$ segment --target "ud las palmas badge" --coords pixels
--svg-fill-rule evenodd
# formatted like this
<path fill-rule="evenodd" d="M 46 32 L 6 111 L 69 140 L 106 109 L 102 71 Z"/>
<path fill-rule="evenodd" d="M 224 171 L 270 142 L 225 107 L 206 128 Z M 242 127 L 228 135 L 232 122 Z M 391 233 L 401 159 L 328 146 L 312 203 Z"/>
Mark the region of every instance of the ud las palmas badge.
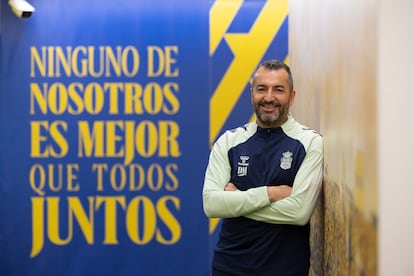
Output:
<path fill-rule="evenodd" d="M 284 156 L 282 156 L 280 166 L 282 169 L 286 170 L 291 168 L 292 158 L 293 153 L 289 151 L 287 151 L 281 154 Z"/>

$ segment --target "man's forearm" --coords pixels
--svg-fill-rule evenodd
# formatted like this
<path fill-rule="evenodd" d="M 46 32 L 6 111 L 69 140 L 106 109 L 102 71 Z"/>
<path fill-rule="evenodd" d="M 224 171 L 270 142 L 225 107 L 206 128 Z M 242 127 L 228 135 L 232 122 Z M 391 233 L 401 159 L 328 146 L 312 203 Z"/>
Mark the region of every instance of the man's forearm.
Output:
<path fill-rule="evenodd" d="M 258 210 L 271 204 L 268 198 L 266 187 L 260 187 L 256 188 L 253 188 L 246 191 L 234 190 L 221 190 L 205 188 L 203 192 L 203 204 L 204 210 L 207 216 L 221 218 L 238 217 Z M 226 189 L 232 189 L 230 185 Z"/>

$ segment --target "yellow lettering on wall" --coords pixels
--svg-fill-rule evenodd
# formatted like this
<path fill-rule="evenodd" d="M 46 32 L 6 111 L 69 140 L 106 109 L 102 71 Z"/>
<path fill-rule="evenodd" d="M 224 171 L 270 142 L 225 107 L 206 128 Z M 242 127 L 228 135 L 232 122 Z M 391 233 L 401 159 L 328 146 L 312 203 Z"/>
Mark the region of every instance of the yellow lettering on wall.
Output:
<path fill-rule="evenodd" d="M 173 121 L 160 121 L 155 123 L 150 121 L 144 121 L 137 123 L 134 121 L 96 121 L 92 123 L 85 121 L 78 121 L 79 130 L 78 133 L 78 157 L 107 157 L 116 158 L 124 157 L 124 164 L 128 164 L 133 161 L 135 154 L 146 158 L 156 155 L 159 157 L 178 157 L 181 155 L 178 137 L 180 132 L 179 125 Z"/>
<path fill-rule="evenodd" d="M 99 47 L 99 58 L 95 58 L 94 52 L 96 48 L 92 46 L 88 46 L 86 51 L 89 58 L 88 60 L 86 59 L 82 59 L 81 64 L 82 62 L 82 71 L 86 71 L 86 66 L 88 66 L 87 71 L 88 71 L 90 76 L 93 77 L 97 78 L 101 76 L 103 76 L 105 68 L 104 66 L 100 66 L 100 64 L 104 64 L 105 56 L 105 50 L 103 47 Z M 82 47 L 78 47 L 83 50 Z M 73 59 L 76 60 L 78 59 Z"/>
<path fill-rule="evenodd" d="M 50 111 L 54 114 L 60 115 L 64 113 L 68 104 L 68 96 L 66 92 L 66 86 L 62 83 L 55 83 L 49 88 L 48 93 L 48 106 Z"/>
<path fill-rule="evenodd" d="M 89 114 L 95 115 L 101 113 L 106 108 L 109 114 L 120 114 L 120 104 L 122 103 L 124 107 L 124 114 L 140 114 L 147 113 L 153 115 L 161 113 L 171 115 L 175 114 L 179 111 L 180 105 L 177 95 L 179 88 L 178 83 L 172 82 L 168 82 L 163 85 L 152 81 L 143 87 L 138 83 L 107 82 L 102 84 L 95 82 L 91 82 L 86 85 L 80 82 L 73 82 L 67 85 L 60 82 L 49 83 L 45 82 L 41 85 L 38 83 L 34 82 L 30 84 L 30 114 L 33 115 L 39 110 L 41 114 L 46 114 L 61 115 L 67 113 L 74 115 L 78 115 L 85 111 Z"/>
<path fill-rule="evenodd" d="M 32 258 L 39 254 L 43 247 L 44 243 L 44 198 L 42 197 L 33 197 L 31 198 L 32 206 L 32 246 L 30 256 Z"/>
<path fill-rule="evenodd" d="M 122 91 L 124 85 L 122 83 L 118 83 L 114 82 L 116 83 L 105 83 L 104 86 L 104 91 L 109 91 L 106 93 L 109 93 L 109 100 L 110 98 L 109 105 L 109 114 L 118 114 L 119 112 L 119 95 L 120 91 Z"/>
<path fill-rule="evenodd" d="M 68 211 L 69 223 L 68 227 L 73 229 L 72 219 L 70 218 L 75 217 L 82 232 L 88 244 L 94 244 L 94 205 L 95 204 L 94 197 L 88 197 L 88 210 L 86 213 L 78 197 L 68 197 Z"/>
<path fill-rule="evenodd" d="M 81 189 L 79 183 L 77 180 L 77 174 L 79 171 L 79 165 L 75 163 L 76 164 L 47 164 L 47 171 L 48 179 L 47 177 L 48 184 L 48 188 L 53 192 L 57 192 L 61 191 L 65 186 L 65 190 L 71 192 L 77 192 Z"/>
<path fill-rule="evenodd" d="M 166 77 L 178 77 L 179 73 L 179 68 L 175 67 L 177 62 L 176 56 L 178 56 L 178 46 L 166 46 L 163 48 L 156 46 L 151 45 L 147 47 L 148 64 L 147 69 L 147 77 L 158 77 L 162 75 Z"/>
<path fill-rule="evenodd" d="M 178 84 L 173 82 L 169 82 L 164 85 L 163 89 L 164 95 L 166 102 L 167 103 L 163 105 L 163 112 L 170 115 L 174 114 L 178 112 L 180 107 L 180 103 L 176 95 L 177 94 L 179 90 L 179 86 Z"/>
<path fill-rule="evenodd" d="M 106 129 L 105 135 L 106 141 L 106 156 L 109 157 L 120 157 L 124 156 L 124 152 L 125 152 L 123 145 L 122 147 L 122 142 L 124 141 L 124 137 L 123 135 L 119 135 L 117 134 L 119 130 L 122 131 L 124 130 L 124 126 L 134 124 L 131 122 L 127 123 L 129 122 L 124 123 L 123 121 L 110 121 L 105 123 Z M 121 144 L 121 146 L 118 145 Z"/>
<path fill-rule="evenodd" d="M 167 177 L 170 181 L 167 180 L 165 186 L 166 190 L 169 191 L 175 191 L 177 190 L 179 185 L 179 181 L 177 176 L 176 174 L 178 171 L 178 165 L 174 163 L 170 163 L 169 165 L 168 163 L 165 169 L 165 172 L 168 177 Z"/>
<path fill-rule="evenodd" d="M 124 210 L 126 207 L 126 202 L 125 197 L 119 196 L 115 196 L 111 197 L 107 196 L 106 197 L 96 196 L 96 210 L 98 210 L 102 205 L 104 209 L 105 219 L 105 224 L 104 229 L 105 235 L 103 243 L 106 244 L 118 244 L 117 233 L 117 206 L 120 205 Z"/>
<path fill-rule="evenodd" d="M 84 157 L 82 156 L 91 157 L 91 156 L 98 157 L 104 157 L 104 137 L 103 133 L 104 129 L 104 121 L 94 121 L 91 128 L 88 121 L 78 121 L 78 157 Z"/>
<path fill-rule="evenodd" d="M 89 83 L 86 87 L 84 93 L 84 99 L 85 107 L 89 114 L 99 114 L 103 108 L 104 104 L 104 92 L 101 85 L 98 83 Z"/>
<path fill-rule="evenodd" d="M 105 77 L 110 77 L 111 75 L 111 67 L 117 77 L 121 76 L 121 47 L 117 45 L 116 50 L 117 54 L 115 55 L 112 48 L 108 46 L 104 48 L 106 49 L 105 50 L 107 57 L 105 65 Z"/>
<path fill-rule="evenodd" d="M 35 164 L 30 168 L 29 178 L 30 186 L 34 192 L 41 196 L 45 195 L 45 193 L 49 191 L 54 192 L 66 191 L 69 192 L 76 192 L 80 191 L 80 185 L 78 181 L 79 164 L 75 163 L 67 163 L 63 164 L 59 163 L 58 164 L 50 163 L 45 166 L 41 164 Z"/>
<path fill-rule="evenodd" d="M 54 77 L 55 67 L 54 69 L 55 61 L 54 63 L 55 57 L 54 52 L 54 47 L 48 47 L 47 50 L 47 55 L 48 59 L 47 60 L 47 64 L 48 72 L 47 77 Z"/>
<path fill-rule="evenodd" d="M 167 202 L 171 202 L 174 204 L 175 210 L 180 210 L 180 202 L 177 197 L 169 196 L 161 197 L 157 203 L 157 211 L 160 219 L 170 231 L 170 238 L 166 239 L 158 227 L 156 235 L 156 240 L 162 244 L 168 245 L 175 244 L 181 237 L 182 230 L 180 224 L 175 217 L 168 208 Z"/>
<path fill-rule="evenodd" d="M 156 225 L 156 215 L 155 208 L 152 202 L 149 198 L 143 196 L 139 196 L 134 198 L 130 203 L 126 214 L 127 226 L 127 232 L 130 238 L 135 244 L 142 245 L 149 243 L 152 239 L 155 233 Z M 139 213 L 143 214 L 143 219 L 139 220 Z M 140 221 L 143 221 L 143 225 L 140 225 Z M 142 211 L 139 210 L 142 208 Z"/>
<path fill-rule="evenodd" d="M 30 123 L 31 127 L 31 147 L 30 145 L 31 152 L 30 156 L 33 157 L 48 157 L 48 150 L 46 149 L 42 149 L 41 144 L 42 142 L 46 142 L 48 137 L 43 134 L 42 130 L 47 130 L 48 128 L 48 122 L 46 121 L 34 121 Z"/>
<path fill-rule="evenodd" d="M 67 48 L 66 46 L 66 51 L 63 51 L 61 47 L 56 47 L 55 50 L 56 59 L 55 60 L 55 65 L 50 68 L 56 68 L 56 72 L 52 72 L 51 76 L 60 77 L 62 76 L 60 70 L 62 67 L 64 71 L 66 76 L 70 77 L 71 75 L 71 53 L 72 47 L 68 46 Z M 68 55 L 65 54 L 67 51 Z"/>
<path fill-rule="evenodd" d="M 123 165 L 121 164 L 114 164 L 111 169 L 110 172 L 110 180 L 111 186 L 114 191 L 123 191 L 126 186 L 127 180 L 127 174 L 125 169 Z"/>
<path fill-rule="evenodd" d="M 144 113 L 143 108 L 142 102 L 141 100 L 143 91 L 142 86 L 137 83 L 125 83 L 124 98 L 125 96 L 124 106 L 125 104 L 124 110 L 125 114 L 140 114 Z"/>
<path fill-rule="evenodd" d="M 43 46 L 39 49 L 36 47 L 30 47 L 30 77 L 35 78 L 38 72 L 41 77 L 58 78 L 63 76 L 70 77 L 74 76 L 79 78 L 92 77 L 96 78 L 109 77 L 113 74 L 118 77 L 122 76 L 133 77 L 138 74 L 140 66 L 140 58 L 138 49 L 131 45 L 125 46 L 117 46 L 114 48 L 110 46 L 101 46 L 97 47 L 80 45 L 75 47 L 69 46 L 65 47 L 57 46 Z M 170 58 L 170 63 L 175 63 L 174 59 Z"/>
<path fill-rule="evenodd" d="M 62 216 L 63 198 L 57 197 L 31 197 L 32 209 L 32 245 L 30 256 L 32 258 L 36 257 L 40 253 L 44 246 L 45 242 L 49 242 L 54 245 L 62 246 L 71 243 L 74 238 L 75 221 L 77 223 L 86 242 L 90 245 L 94 244 L 96 239 L 94 232 L 97 223 L 95 214 L 98 212 L 103 213 L 104 233 L 102 243 L 105 245 L 114 245 L 119 244 L 118 237 L 118 229 L 124 229 L 124 227 L 119 227 L 118 216 L 122 216 L 125 222 L 126 228 L 126 233 L 131 241 L 138 245 L 145 245 L 153 241 L 157 242 L 164 245 L 170 245 L 176 243 L 180 240 L 182 233 L 181 225 L 175 216 L 174 211 L 180 211 L 180 202 L 179 198 L 172 196 L 164 196 L 154 202 L 149 197 L 143 196 L 137 196 L 127 202 L 125 196 L 89 196 L 86 203 L 82 204 L 81 199 L 77 197 L 71 196 L 66 198 L 67 204 L 67 216 Z M 59 228 L 63 225 L 67 225 L 67 229 L 63 230 Z M 63 238 L 61 232 L 67 233 Z M 166 228 L 168 232 L 164 232 Z"/>
<path fill-rule="evenodd" d="M 68 153 L 69 147 L 68 143 L 62 133 L 67 131 L 67 122 L 63 121 L 56 121 L 52 122 L 44 121 L 33 121 L 30 123 L 31 129 L 31 140 L 30 138 L 31 145 L 30 147 L 31 151 L 30 156 L 33 158 L 44 158 L 49 157 L 60 158 L 64 157 Z M 48 141 L 50 137 L 52 141 Z"/>
<path fill-rule="evenodd" d="M 71 70 L 70 74 L 73 70 L 73 74 L 78 77 L 87 77 L 88 75 L 88 69 L 87 64 L 90 63 L 94 64 L 94 58 L 90 58 L 90 59 L 86 58 L 89 54 L 86 47 L 82 46 L 78 46 L 73 49 L 73 51 L 68 53 L 68 55 L 71 55 L 71 67 L 72 71 Z M 94 76 L 94 72 L 89 72 L 91 76 Z M 91 57 L 93 57 L 93 51 Z"/>
<path fill-rule="evenodd" d="M 37 103 L 40 109 L 42 114 L 47 114 L 48 109 L 47 96 L 47 84 L 43 84 L 43 89 L 40 89 L 39 85 L 36 83 L 31 83 L 30 86 L 30 113 L 31 115 L 35 114 L 35 108 L 34 104 Z"/>
<path fill-rule="evenodd" d="M 136 192 L 141 190 L 145 187 L 154 192 L 167 191 L 175 191 L 178 189 L 179 183 L 177 175 L 178 169 L 178 165 L 174 163 L 169 163 L 165 165 L 157 163 L 153 163 L 144 167 L 143 165 L 135 163 L 124 165 L 119 163 L 109 166 L 105 163 L 99 163 L 91 165 L 93 172 L 96 173 L 97 191 L 103 191 L 106 189 L 111 188 L 108 190 L 121 192 L 126 190 Z M 41 174 L 36 176 L 40 178 Z"/>
<path fill-rule="evenodd" d="M 146 86 L 144 90 L 143 101 L 144 104 L 148 113 L 153 115 L 159 113 L 163 105 L 163 92 L 161 87 L 158 83 L 152 82 L 147 85 Z"/>
<path fill-rule="evenodd" d="M 43 78 L 46 74 L 47 62 L 46 64 L 47 58 L 46 51 L 46 47 L 41 47 L 41 53 L 40 55 L 37 48 L 32 46 L 31 48 L 30 46 L 30 77 L 32 78 L 36 76 L 35 70 L 37 68 L 40 74 Z"/>
<path fill-rule="evenodd" d="M 133 192 L 139 191 L 144 187 L 145 179 L 146 181 L 145 175 L 145 171 L 142 165 L 138 164 L 132 164 L 130 165 L 129 166 L 129 191 L 135 191 Z"/>
<path fill-rule="evenodd" d="M 97 178 L 96 184 L 97 182 L 97 186 L 96 190 L 99 191 L 103 191 L 104 187 L 104 171 L 105 173 L 108 169 L 108 165 L 105 163 L 101 163 L 97 164 L 95 162 L 92 166 L 92 171 L 96 173 L 97 176 L 96 180 Z"/>
<path fill-rule="evenodd" d="M 52 244 L 61 245 L 66 245 L 72 241 L 73 235 L 73 218 L 75 218 L 88 244 L 94 244 L 94 197 L 88 197 L 88 210 L 86 213 L 79 199 L 75 197 L 68 197 L 68 215 L 67 219 L 68 223 L 67 230 L 67 239 L 61 238 L 59 226 L 61 220 L 59 215 L 60 205 L 59 207 L 60 197 L 31 197 L 32 207 L 32 247 L 30 257 L 32 258 L 39 254 L 43 247 L 45 239 L 44 236 L 45 222 L 47 225 L 47 237 Z M 44 204 L 46 200 L 47 206 L 46 210 Z M 44 214 L 46 211 L 47 215 L 45 220 Z"/>
<path fill-rule="evenodd" d="M 83 98 L 81 95 L 82 92 L 84 87 L 82 83 L 76 82 L 74 82 L 69 85 L 68 90 L 68 96 L 71 101 L 67 104 L 69 104 L 67 110 L 70 114 L 77 115 L 81 114 L 82 113 L 84 109 Z"/>
<path fill-rule="evenodd" d="M 157 149 L 157 145 L 158 139 L 157 132 L 158 134 L 157 128 L 153 122 L 149 121 L 144 121 L 137 125 L 135 138 L 136 148 L 140 155 L 144 157 L 150 157 L 154 155 Z"/>
<path fill-rule="evenodd" d="M 179 126 L 176 122 L 168 121 L 159 121 L 159 134 L 160 138 L 159 145 L 159 152 L 158 156 L 163 157 L 171 156 L 173 157 L 177 157 L 181 155 L 181 153 L 179 145 L 178 138 L 180 131 Z"/>
<path fill-rule="evenodd" d="M 68 222 L 67 237 L 65 238 L 61 238 L 60 233 L 60 229 L 59 224 L 60 226 L 59 211 L 59 205 L 60 197 L 47 197 L 47 215 L 48 221 L 47 230 L 48 236 L 51 242 L 57 245 L 66 245 L 72 240 L 73 234 L 73 219 L 70 215 L 68 218 Z"/>
<path fill-rule="evenodd" d="M 139 69 L 140 65 L 140 59 L 139 54 L 135 47 L 129 46 L 128 46 L 124 48 L 121 55 L 122 61 L 122 71 L 125 76 L 129 77 L 133 77 L 138 74 Z M 131 68 L 127 67 L 130 62 L 132 64 Z"/>
<path fill-rule="evenodd" d="M 105 101 L 105 92 L 99 83 L 89 83 L 85 88 L 82 83 L 74 82 L 67 87 L 62 83 L 56 82 L 52 84 L 43 83 L 42 88 L 36 83 L 30 83 L 30 114 L 35 114 L 35 104 L 37 104 L 42 114 L 48 114 L 49 110 L 53 115 L 61 115 L 67 112 L 74 115 L 78 115 L 85 109 L 90 114 L 94 115 L 100 113 L 104 107 Z"/>

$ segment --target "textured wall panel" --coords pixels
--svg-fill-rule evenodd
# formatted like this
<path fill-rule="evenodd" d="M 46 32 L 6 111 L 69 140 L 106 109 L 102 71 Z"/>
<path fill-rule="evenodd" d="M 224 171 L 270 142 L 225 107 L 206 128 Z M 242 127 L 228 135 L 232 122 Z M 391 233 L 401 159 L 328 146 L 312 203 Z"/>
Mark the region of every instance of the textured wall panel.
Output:
<path fill-rule="evenodd" d="M 303 1 L 291 0 L 289 4 L 289 50 L 290 62 L 295 78 L 297 93 L 294 114 L 297 119 L 320 131 L 324 135 L 325 147 L 325 172 L 323 207 L 314 214 L 312 236 L 314 257 L 324 255 L 324 268 L 314 265 L 311 272 L 315 275 L 376 275 L 377 245 L 377 152 L 376 77 L 376 9 L 374 1 L 329 1 L 323 0 Z M 314 218 L 322 214 L 324 218 Z"/>

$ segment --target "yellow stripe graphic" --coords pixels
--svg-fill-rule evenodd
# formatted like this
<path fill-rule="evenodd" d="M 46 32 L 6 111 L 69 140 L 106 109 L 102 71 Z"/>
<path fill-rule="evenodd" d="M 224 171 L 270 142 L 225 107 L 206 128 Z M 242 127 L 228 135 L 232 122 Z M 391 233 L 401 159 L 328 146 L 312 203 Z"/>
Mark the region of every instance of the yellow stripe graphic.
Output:
<path fill-rule="evenodd" d="M 232 1 L 224 0 L 217 0 L 210 9 L 210 24 L 209 28 L 210 32 L 210 49 L 209 51 L 210 55 L 213 55 L 221 40 L 224 36 L 227 30 L 234 18 L 242 4 L 244 0 L 236 0 Z"/>
<path fill-rule="evenodd" d="M 224 38 L 235 56 L 229 67 L 223 79 L 219 84 L 210 101 L 210 144 L 214 141 L 241 94 L 255 67 L 260 61 L 281 25 L 287 14 L 288 10 L 288 0 L 267 0 L 262 10 L 251 29 L 250 33 L 224 34 Z M 220 20 L 220 18 L 211 17 L 210 21 Z M 210 16 L 217 16 L 213 12 Z M 229 1 L 219 1 L 223 3 Z M 217 37 L 214 42 L 217 43 Z M 224 26 L 224 24 L 219 25 Z"/>

